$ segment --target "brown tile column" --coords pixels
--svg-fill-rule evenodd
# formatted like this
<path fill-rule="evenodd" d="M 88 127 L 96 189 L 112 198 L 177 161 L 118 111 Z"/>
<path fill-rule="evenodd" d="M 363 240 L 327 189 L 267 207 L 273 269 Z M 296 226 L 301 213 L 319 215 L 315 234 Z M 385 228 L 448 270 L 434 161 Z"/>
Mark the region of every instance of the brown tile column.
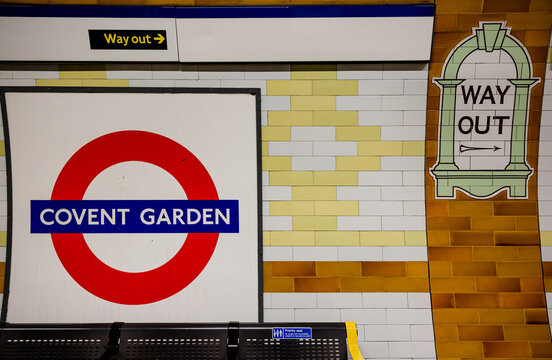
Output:
<path fill-rule="evenodd" d="M 538 139 L 546 54 L 552 21 L 552 2 L 545 3 L 541 1 L 475 0 L 458 1 L 436 0 L 437 12 L 429 83 L 426 142 L 426 196 L 429 270 L 437 354 L 439 359 L 452 358 L 552 358 L 552 347 L 549 323 L 546 308 L 538 224 L 537 189 L 537 175 Z M 506 21 L 505 27 L 512 27 L 512 34 L 528 47 L 533 63 L 533 76 L 541 78 L 541 82 L 532 89 L 531 94 L 527 142 L 527 162 L 536 171 L 530 178 L 528 200 L 508 200 L 504 191 L 490 199 L 475 200 L 458 191 L 454 200 L 435 200 L 435 182 L 428 171 L 435 164 L 437 155 L 440 93 L 438 87 L 432 83 L 432 79 L 440 76 L 445 58 L 458 42 L 472 34 L 472 27 L 479 27 L 479 21 Z"/>

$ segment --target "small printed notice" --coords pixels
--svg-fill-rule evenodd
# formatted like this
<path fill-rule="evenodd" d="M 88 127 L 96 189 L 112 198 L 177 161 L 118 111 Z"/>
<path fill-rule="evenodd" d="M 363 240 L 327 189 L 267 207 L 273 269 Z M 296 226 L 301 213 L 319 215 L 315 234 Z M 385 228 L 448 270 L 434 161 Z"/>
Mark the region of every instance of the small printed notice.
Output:
<path fill-rule="evenodd" d="M 272 338 L 275 339 L 312 339 L 312 328 L 273 328 L 272 333 Z"/>

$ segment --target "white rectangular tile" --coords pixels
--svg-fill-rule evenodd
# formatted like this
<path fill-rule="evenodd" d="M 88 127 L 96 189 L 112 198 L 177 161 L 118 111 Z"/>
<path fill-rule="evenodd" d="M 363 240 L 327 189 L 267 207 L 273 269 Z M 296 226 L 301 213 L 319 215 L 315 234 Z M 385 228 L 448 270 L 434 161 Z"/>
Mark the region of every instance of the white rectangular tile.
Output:
<path fill-rule="evenodd" d="M 425 141 L 425 126 L 387 126 L 381 128 L 381 141 Z"/>
<path fill-rule="evenodd" d="M 225 88 L 259 88 L 261 92 L 261 95 L 266 95 L 266 81 L 262 80 L 222 80 L 221 82 L 221 86 Z"/>
<path fill-rule="evenodd" d="M 390 215 L 403 215 L 403 201 L 359 201 L 359 215 L 371 215 L 375 216 Z"/>
<path fill-rule="evenodd" d="M 333 141 L 324 141 L 322 142 L 318 141 L 313 143 L 313 150 L 315 156 L 330 156 L 328 155 L 337 156 L 357 156 L 357 142 L 349 141 L 341 141 L 337 142 Z"/>
<path fill-rule="evenodd" d="M 295 313 L 293 309 L 264 309 L 264 322 L 295 322 Z"/>
<path fill-rule="evenodd" d="M 381 156 L 381 170 L 386 171 L 397 171 L 395 170 L 404 171 L 412 171 L 410 170 L 419 171 L 424 171 L 424 156 Z"/>
<path fill-rule="evenodd" d="M 336 96 L 336 110 L 382 110 L 382 100 L 381 96 Z"/>
<path fill-rule="evenodd" d="M 358 119 L 359 125 L 364 126 L 397 126 L 403 124 L 403 111 L 359 111 Z"/>
<path fill-rule="evenodd" d="M 263 216 L 263 230 L 268 231 L 292 231 L 292 216 Z"/>
<path fill-rule="evenodd" d="M 403 94 L 404 88 L 403 80 L 372 80 L 358 80 L 358 95 L 394 95 Z"/>
<path fill-rule="evenodd" d="M 317 299 L 317 308 L 337 308 L 341 309 L 346 308 L 362 308 L 362 293 L 316 293 Z"/>
<path fill-rule="evenodd" d="M 425 180 L 423 171 L 404 171 L 403 174 L 403 184 L 405 185 L 424 186 L 424 182 Z"/>
<path fill-rule="evenodd" d="M 408 293 L 408 308 L 412 308 L 431 309 L 431 301 L 430 294 L 428 293 Z"/>
<path fill-rule="evenodd" d="M 425 201 L 405 201 L 403 207 L 404 205 L 404 215 L 409 216 L 424 216 L 426 215 L 425 210 Z"/>
<path fill-rule="evenodd" d="M 337 227 L 338 231 L 342 231 L 353 230 L 359 231 L 366 230 L 364 231 L 377 230 L 381 230 L 382 226 L 381 217 L 379 216 L 337 216 Z"/>
<path fill-rule="evenodd" d="M 427 247 L 423 246 L 387 246 L 383 248 L 383 261 L 427 261 Z"/>
<path fill-rule="evenodd" d="M 339 309 L 295 309 L 295 321 L 300 322 L 340 322 L 340 316 Z"/>
<path fill-rule="evenodd" d="M 425 201 L 424 186 L 382 186 L 381 189 L 382 200 L 386 201 L 389 200 L 400 200 L 405 201 L 410 200 Z"/>
<path fill-rule="evenodd" d="M 411 331 L 409 325 L 384 325 L 380 324 L 378 325 L 365 325 L 364 328 L 365 333 L 364 338 L 365 341 L 411 341 Z"/>
<path fill-rule="evenodd" d="M 337 186 L 337 200 L 350 200 L 354 201 L 359 200 L 379 200 L 381 197 L 381 192 L 380 187 L 372 186 Z"/>
<path fill-rule="evenodd" d="M 106 74 L 106 79 L 153 79 L 152 68 L 152 64 L 105 64 Z"/>
<path fill-rule="evenodd" d="M 402 168 L 401 171 L 359 171 L 359 177 L 358 181 L 359 185 L 371 185 L 380 186 L 387 185 L 385 186 L 394 185 L 402 185 L 402 176 L 403 178 Z M 386 160 L 386 164 L 391 161 Z M 395 165 L 396 164 L 390 164 Z"/>
<path fill-rule="evenodd" d="M 425 126 L 426 124 L 426 111 L 420 111 L 411 110 L 407 111 L 404 111 L 403 124 L 403 125 L 410 126 L 414 126 L 418 125 L 421 126 Z"/>
<path fill-rule="evenodd" d="M 386 316 L 385 309 L 339 309 L 341 316 L 339 321 L 345 322 L 349 321 L 353 321 L 358 324 L 386 324 Z"/>
<path fill-rule="evenodd" d="M 338 261 L 383 261 L 383 251 L 381 246 L 337 246 L 338 256 Z"/>
<path fill-rule="evenodd" d="M 405 358 L 435 357 L 435 346 L 434 342 L 390 342 L 389 345 L 390 357 Z"/>
<path fill-rule="evenodd" d="M 278 201 L 292 200 L 292 186 L 262 186 L 262 192 L 263 200 L 280 200 Z"/>
<path fill-rule="evenodd" d="M 293 261 L 293 248 L 290 246 L 263 246 L 263 261 Z"/>
<path fill-rule="evenodd" d="M 310 142 L 292 142 L 278 141 L 276 142 L 269 142 L 268 147 L 268 151 L 269 155 L 274 156 L 311 156 L 313 153 L 313 144 Z"/>
<path fill-rule="evenodd" d="M 316 126 L 312 127 L 308 126 L 292 126 L 291 129 L 291 137 L 292 141 L 335 141 L 335 127 L 331 126 Z"/>
<path fill-rule="evenodd" d="M 407 293 L 363 293 L 362 295 L 364 308 L 372 308 L 393 309 L 408 308 L 408 302 Z"/>
<path fill-rule="evenodd" d="M 290 111 L 290 96 L 261 96 L 261 109 L 269 111 L 278 111 L 276 110 L 285 111 Z"/>
<path fill-rule="evenodd" d="M 292 160 L 292 171 L 336 171 L 336 157 L 318 156 L 309 157 L 303 156 L 293 156 L 291 160 Z"/>
<path fill-rule="evenodd" d="M 272 293 L 272 308 L 291 308 L 295 309 L 302 308 L 317 308 L 317 299 L 315 293 Z"/>
<path fill-rule="evenodd" d="M 338 261 L 338 247 L 334 246 L 293 246 L 293 261 Z"/>
<path fill-rule="evenodd" d="M 415 342 L 419 341 L 426 342 L 430 342 L 434 341 L 435 337 L 434 334 L 433 325 L 423 324 L 425 325 L 410 325 L 411 339 L 411 340 Z"/>
<path fill-rule="evenodd" d="M 167 87 L 171 88 L 175 87 L 175 80 L 167 79 L 130 79 L 129 82 L 129 87 Z"/>
<path fill-rule="evenodd" d="M 427 80 L 409 80 L 409 79 L 404 81 L 404 94 L 408 95 L 412 94 L 419 95 L 426 95 L 427 93 L 428 84 Z"/>
<path fill-rule="evenodd" d="M 387 324 L 432 324 L 432 318 L 431 309 L 393 309 L 389 308 L 386 310 L 387 316 Z"/>
<path fill-rule="evenodd" d="M 426 110 L 426 101 L 427 97 L 424 95 L 390 95 L 388 96 L 382 96 L 381 110 Z"/>

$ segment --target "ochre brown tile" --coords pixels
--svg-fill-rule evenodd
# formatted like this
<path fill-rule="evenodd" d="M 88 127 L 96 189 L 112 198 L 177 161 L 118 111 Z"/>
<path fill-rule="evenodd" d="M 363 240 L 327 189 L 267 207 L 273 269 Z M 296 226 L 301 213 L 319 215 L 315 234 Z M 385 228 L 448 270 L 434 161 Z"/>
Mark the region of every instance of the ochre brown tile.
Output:
<path fill-rule="evenodd" d="M 485 294 L 469 293 L 471 294 L 458 293 L 454 295 L 455 297 L 455 302 L 456 308 L 499 308 L 499 298 L 498 294 L 487 293 Z"/>
<path fill-rule="evenodd" d="M 468 230 L 471 228 L 470 223 L 470 217 L 450 217 L 438 216 L 440 217 L 432 216 L 427 216 L 427 224 L 428 230 Z"/>
<path fill-rule="evenodd" d="M 533 358 L 537 358 L 548 359 L 552 358 L 552 343 L 550 342 L 530 342 L 529 345 L 531 350 L 531 354 Z"/>
<path fill-rule="evenodd" d="M 386 292 L 429 292 L 429 278 L 409 277 L 389 277 L 384 279 L 384 288 Z"/>
<path fill-rule="evenodd" d="M 437 261 L 441 260 L 450 261 L 469 261 L 473 259 L 473 247 L 428 247 L 428 259 L 431 261 Z"/>
<path fill-rule="evenodd" d="M 451 0 L 439 0 L 437 3 L 436 14 L 457 13 L 481 13 L 482 10 L 483 0 L 465 0 L 461 1 Z"/>
<path fill-rule="evenodd" d="M 524 324 L 525 322 L 524 310 L 520 309 L 479 309 L 479 317 L 482 324 Z"/>
<path fill-rule="evenodd" d="M 552 11 L 552 3 L 548 0 L 532 0 L 531 2 L 530 11 L 533 12 L 547 11 L 550 12 Z"/>
<path fill-rule="evenodd" d="M 483 200 L 481 201 L 451 201 L 449 205 L 449 211 L 451 216 L 489 216 L 493 215 L 493 201 L 487 201 Z"/>
<path fill-rule="evenodd" d="M 507 215 L 513 216 L 534 215 L 538 214 L 537 201 L 527 201 L 514 201 L 494 202 L 493 205 L 494 211 L 494 215 L 502 216 Z"/>
<path fill-rule="evenodd" d="M 437 200 L 435 201 L 426 201 L 426 215 L 429 216 L 445 216 L 449 215 L 448 210 L 449 201 L 441 201 Z"/>
<path fill-rule="evenodd" d="M 516 230 L 521 231 L 538 231 L 538 217 L 536 216 L 519 216 L 517 217 L 516 218 Z"/>
<path fill-rule="evenodd" d="M 274 292 L 278 293 L 283 292 L 294 292 L 294 279 L 291 277 L 265 277 L 263 280 L 264 292 Z"/>
<path fill-rule="evenodd" d="M 550 324 L 529 324 L 527 325 L 508 325 L 504 326 L 504 335 L 506 341 L 521 341 L 525 340 L 530 341 L 550 341 Z"/>
<path fill-rule="evenodd" d="M 405 262 L 382 261 L 380 262 L 362 262 L 362 276 L 406 276 L 406 266 Z"/>
<path fill-rule="evenodd" d="M 483 11 L 484 13 L 495 12 L 493 13 L 500 12 L 528 12 L 530 7 L 531 0 L 484 0 Z"/>
<path fill-rule="evenodd" d="M 529 357 L 529 346 L 527 342 L 483 342 L 485 357 L 500 358 L 525 358 Z"/>
<path fill-rule="evenodd" d="M 432 307 L 435 309 L 444 308 L 453 308 L 455 307 L 454 302 L 454 295 L 450 293 L 432 293 L 431 296 Z"/>
<path fill-rule="evenodd" d="M 545 298 L 544 293 L 500 293 L 499 295 L 501 308 L 516 308 L 520 309 L 531 308 L 545 308 L 546 306 Z"/>
<path fill-rule="evenodd" d="M 494 245 L 493 231 L 450 231 L 451 244 L 458 246 L 464 245 L 483 246 Z"/>
<path fill-rule="evenodd" d="M 474 309 L 433 309 L 433 318 L 435 324 L 479 324 L 479 319 L 478 310 Z"/>
<path fill-rule="evenodd" d="M 517 248 L 513 247 L 503 247 L 496 246 L 492 247 L 474 247 L 474 259 L 480 261 L 514 261 L 518 259 L 518 255 Z"/>
<path fill-rule="evenodd" d="M 521 247 L 517 247 L 518 255 L 518 259 L 521 261 L 536 261 L 540 262 L 542 258 L 541 255 L 540 246 L 519 246 Z M 537 236 L 538 238 L 538 233 Z"/>
<path fill-rule="evenodd" d="M 490 277 L 488 278 L 480 278 L 476 279 L 476 284 L 478 292 L 520 292 L 521 290 L 520 278 L 498 278 Z"/>
<path fill-rule="evenodd" d="M 406 273 L 407 277 L 423 277 L 427 278 L 428 276 L 428 263 L 426 262 L 406 262 Z"/>
<path fill-rule="evenodd" d="M 451 277 L 452 275 L 452 269 L 451 262 L 449 261 L 429 261 L 429 268 L 430 276 L 433 277 Z"/>
<path fill-rule="evenodd" d="M 441 14 L 441 15 L 435 17 L 434 31 L 437 32 L 448 32 L 455 31 L 457 22 L 458 15 L 454 14 L 446 15 Z"/>
<path fill-rule="evenodd" d="M 435 339 L 438 341 L 458 341 L 458 327 L 455 325 L 434 325 L 434 331 Z"/>
<path fill-rule="evenodd" d="M 497 272 L 496 267 L 496 263 L 492 262 L 487 262 L 479 261 L 477 262 L 455 262 L 452 264 L 453 274 L 455 276 L 495 276 Z"/>
<path fill-rule="evenodd" d="M 495 237 L 495 244 L 499 246 L 504 246 L 527 245 L 540 245 L 539 232 L 537 231 L 498 231 L 494 233 Z"/>
<path fill-rule="evenodd" d="M 446 341 L 447 342 L 436 341 L 436 350 L 438 359 L 452 359 L 469 358 L 474 359 L 483 357 L 483 351 L 482 342 L 478 341 L 462 341 L 458 342 Z"/>
<path fill-rule="evenodd" d="M 428 230 L 427 233 L 428 241 L 428 245 L 429 247 L 438 246 L 445 246 L 450 245 L 450 232 L 446 230 Z"/>
<path fill-rule="evenodd" d="M 338 278 L 329 278 L 299 277 L 295 279 L 295 292 L 305 292 L 309 293 L 312 292 L 316 293 L 321 292 L 338 292 L 340 291 Z"/>
<path fill-rule="evenodd" d="M 476 326 L 472 325 L 459 325 L 458 327 L 459 339 L 462 341 L 500 341 L 504 340 L 504 335 L 502 326 L 494 325 L 480 325 Z"/>
<path fill-rule="evenodd" d="M 380 277 L 353 277 L 349 278 L 343 278 L 339 279 L 341 292 L 352 292 L 356 293 L 361 292 L 384 292 L 385 289 L 384 284 L 384 279 Z"/>
<path fill-rule="evenodd" d="M 497 271 L 497 275 L 499 276 L 512 277 L 510 276 L 531 277 L 542 277 L 542 268 L 540 262 L 531 261 L 529 262 L 525 261 L 525 262 L 518 261 L 516 262 L 498 262 L 496 265 Z"/>
<path fill-rule="evenodd" d="M 316 276 L 315 266 L 315 262 L 305 262 L 281 261 L 272 262 L 272 276 Z"/>
<path fill-rule="evenodd" d="M 270 262 L 263 262 L 263 276 L 266 277 L 271 277 L 272 275 L 272 263 Z"/>
<path fill-rule="evenodd" d="M 472 229 L 477 230 L 491 230 L 495 231 L 504 230 L 516 230 L 516 218 L 511 216 L 503 216 L 499 217 L 491 216 L 481 216 L 472 218 Z"/>
<path fill-rule="evenodd" d="M 544 291 L 544 282 L 542 277 L 537 277 L 533 278 L 522 278 L 520 279 L 521 287 L 521 291 L 524 292 L 539 292 Z"/>
<path fill-rule="evenodd" d="M 327 276 L 362 276 L 361 262 L 323 262 L 316 262 L 316 276 L 324 277 Z"/>
<path fill-rule="evenodd" d="M 431 278 L 431 291 L 435 293 L 442 292 L 450 293 L 453 292 L 476 292 L 476 284 L 475 279 L 469 278 L 457 278 L 454 277 L 450 278 Z"/>
<path fill-rule="evenodd" d="M 549 324 L 549 320 L 548 316 L 547 309 L 542 308 L 540 309 L 526 309 L 525 312 L 525 323 L 528 324 Z"/>

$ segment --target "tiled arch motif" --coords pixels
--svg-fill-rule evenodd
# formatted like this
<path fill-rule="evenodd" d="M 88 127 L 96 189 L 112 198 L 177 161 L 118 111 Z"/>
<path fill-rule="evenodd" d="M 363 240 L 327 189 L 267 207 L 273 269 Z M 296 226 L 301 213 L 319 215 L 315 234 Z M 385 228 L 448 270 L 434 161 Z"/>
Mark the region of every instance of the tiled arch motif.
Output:
<path fill-rule="evenodd" d="M 456 79 L 457 68 L 468 54 L 458 54 L 461 59 L 443 70 L 447 63 L 443 57 L 434 56 L 430 65 L 430 78 L 436 79 L 444 94 L 443 103 L 436 102 L 440 89 L 430 81 L 428 85 L 428 110 L 426 138 L 426 192 L 429 272 L 437 358 L 552 358 L 552 349 L 544 286 L 537 214 L 537 175 L 529 176 L 526 193 L 498 191 L 499 187 L 471 192 L 477 197 L 488 197 L 480 200 L 469 196 L 471 183 L 462 184 L 466 193 L 457 190 L 453 193 L 438 191 L 432 172 L 439 177 L 439 167 L 457 173 L 452 146 L 447 149 L 439 148 L 439 112 L 443 121 L 449 121 L 446 129 L 454 131 L 454 98 L 456 87 L 461 81 Z M 516 43 L 512 47 L 519 77 L 511 81 L 516 87 L 516 105 L 519 111 L 514 112 L 514 123 L 528 112 L 527 137 L 527 154 L 524 154 L 526 133 L 513 134 L 513 139 L 523 144 L 523 148 L 512 149 L 511 168 L 523 173 L 522 187 L 531 170 L 537 172 L 537 164 L 542 87 L 535 88 L 530 98 L 529 88 L 536 82 L 536 78 L 544 79 L 544 67 L 536 66 L 532 75 L 525 49 Z M 476 34 L 462 44 L 467 48 L 491 49 L 494 43 L 485 45 Z M 449 54 L 458 49 L 455 44 L 444 46 L 438 42 L 434 47 L 434 54 L 437 47 L 441 54 Z M 478 29 L 478 22 L 486 18 L 472 16 L 472 30 Z M 459 44 L 471 34 L 455 33 Z M 546 60 L 532 53 L 533 63 L 542 63 Z M 452 199 L 438 198 L 439 192 Z M 448 55 L 448 61 L 457 54 Z M 526 103 L 531 97 L 530 109 Z M 449 141 L 455 135 L 449 132 Z M 513 27 L 512 32 L 514 36 L 517 30 Z M 439 16 L 435 19 L 439 25 Z"/>

